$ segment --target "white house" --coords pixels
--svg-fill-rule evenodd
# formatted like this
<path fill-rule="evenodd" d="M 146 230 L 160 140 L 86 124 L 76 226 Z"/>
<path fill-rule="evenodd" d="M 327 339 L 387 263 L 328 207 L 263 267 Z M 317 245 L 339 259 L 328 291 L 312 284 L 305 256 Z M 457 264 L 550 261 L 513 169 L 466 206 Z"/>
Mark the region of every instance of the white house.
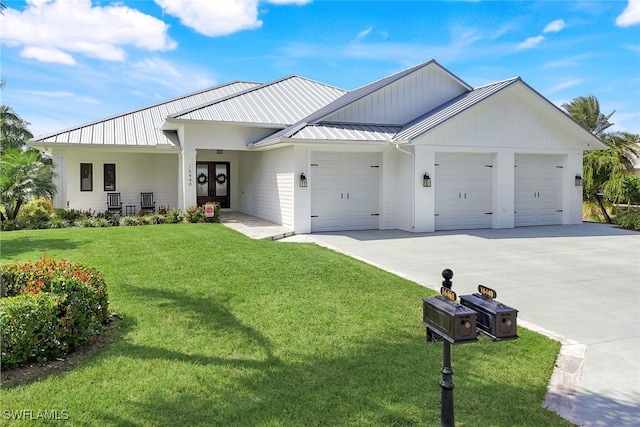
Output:
<path fill-rule="evenodd" d="M 582 222 L 582 189 L 575 180 L 581 174 L 583 151 L 604 148 L 601 142 L 518 77 L 474 88 L 432 60 L 349 92 L 296 76 L 264 84 L 237 81 L 155 105 L 32 140 L 29 144 L 52 154 L 58 175 L 54 206 L 105 211 L 107 193 L 120 192 L 124 205 L 140 209 L 140 192 L 153 192 L 156 204 L 183 209 L 214 200 L 225 209 L 254 215 L 292 228 L 296 233 L 362 229 L 398 229 L 416 232 L 453 229 L 506 228 L 531 225 L 574 224 Z"/>

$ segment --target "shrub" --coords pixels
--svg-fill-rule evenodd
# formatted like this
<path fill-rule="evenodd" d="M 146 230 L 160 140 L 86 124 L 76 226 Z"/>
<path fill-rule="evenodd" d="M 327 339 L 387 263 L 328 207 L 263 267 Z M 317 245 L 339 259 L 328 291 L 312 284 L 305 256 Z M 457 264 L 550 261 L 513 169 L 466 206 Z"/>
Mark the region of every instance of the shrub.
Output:
<path fill-rule="evenodd" d="M 2 292 L 7 295 L 0 300 L 0 315 L 2 319 L 0 333 L 3 337 L 2 350 L 2 367 L 12 367 L 25 362 L 49 360 L 64 354 L 101 332 L 102 326 L 108 319 L 108 297 L 106 285 L 101 274 L 65 260 L 57 261 L 44 255 L 38 262 L 0 266 L 1 279 L 3 287 Z M 52 313 L 48 308 L 50 304 L 43 295 L 48 295 L 53 303 L 54 309 Z M 51 321 L 55 324 L 54 332 L 51 332 Z M 35 298 L 32 302 L 24 301 Z M 20 359 L 26 354 L 27 359 Z M 42 331 L 43 336 L 38 335 Z"/>
<path fill-rule="evenodd" d="M 181 211 L 177 209 L 172 209 L 168 211 L 166 215 L 166 219 L 167 223 L 176 224 L 174 223 L 179 223 L 183 221 L 183 216 L 182 211 Z"/>
<path fill-rule="evenodd" d="M 42 229 L 47 228 L 52 216 L 53 210 L 51 206 L 51 201 L 46 199 L 36 199 L 25 204 L 21 209 L 16 219 L 22 228 Z"/>
<path fill-rule="evenodd" d="M 93 227 L 93 220 L 89 217 L 84 217 L 84 216 L 74 222 L 75 226 L 80 227 Z"/>
<path fill-rule="evenodd" d="M 44 293 L 34 295 L 18 295 L 14 297 L 0 299 L 0 329 L 2 336 L 0 343 L 0 354 L 2 368 L 13 368 L 19 366 L 27 361 L 44 362 L 60 356 L 64 354 L 58 336 L 57 302 L 54 294 Z"/>
<path fill-rule="evenodd" d="M 49 228 L 56 229 L 62 228 L 66 228 L 68 226 L 68 222 L 60 218 L 58 218 L 54 216 L 55 217 L 52 217 L 49 223 Z"/>
<path fill-rule="evenodd" d="M 106 227 L 111 226 L 111 224 L 107 219 L 103 218 L 96 218 L 92 220 L 92 226 L 95 227 Z"/>
<path fill-rule="evenodd" d="M 613 222 L 622 228 L 627 229 L 640 231 L 640 212 L 624 212 L 616 216 L 613 220 Z"/>
<path fill-rule="evenodd" d="M 54 216 L 58 218 L 66 221 L 71 222 L 75 221 L 79 219 L 83 216 L 83 212 L 79 210 L 75 209 L 67 209 L 56 208 L 54 211 Z"/>
<path fill-rule="evenodd" d="M 132 216 L 125 216 L 121 218 L 120 217 L 119 224 L 121 226 L 136 226 L 141 225 L 140 220 L 138 217 Z"/>
<path fill-rule="evenodd" d="M 205 211 L 205 206 L 195 206 L 189 207 L 185 215 L 185 220 L 191 223 L 204 222 L 219 222 L 220 218 L 220 206 L 218 203 L 214 203 L 214 215 L 211 217 L 207 217 Z"/>

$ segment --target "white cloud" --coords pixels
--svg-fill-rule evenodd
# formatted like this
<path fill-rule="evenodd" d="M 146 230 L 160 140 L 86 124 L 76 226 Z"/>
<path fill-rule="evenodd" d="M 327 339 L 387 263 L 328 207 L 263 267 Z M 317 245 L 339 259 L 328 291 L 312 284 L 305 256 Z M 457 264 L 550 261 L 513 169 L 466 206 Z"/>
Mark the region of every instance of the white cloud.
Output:
<path fill-rule="evenodd" d="M 543 33 L 556 32 L 558 32 L 562 30 L 566 27 L 565 21 L 561 19 L 550 22 L 545 28 L 544 27 Z"/>
<path fill-rule="evenodd" d="M 624 11 L 616 19 L 616 24 L 621 27 L 626 27 L 638 24 L 640 24 L 640 0 L 629 0 L 628 4 Z"/>
<path fill-rule="evenodd" d="M 22 11 L 6 9 L 1 32 L 2 43 L 11 46 L 24 46 L 21 56 L 45 62 L 52 62 L 70 65 L 77 64 L 74 55 L 79 54 L 89 57 L 112 61 L 124 61 L 126 57 L 125 47 L 131 46 L 150 51 L 164 51 L 176 48 L 176 43 L 167 36 L 168 25 L 158 19 L 117 3 L 109 6 L 93 6 L 90 0 L 28 0 L 26 8 Z"/>
<path fill-rule="evenodd" d="M 584 79 L 570 79 L 561 82 L 547 91 L 549 94 L 561 91 L 565 89 L 585 83 L 588 80 Z"/>
<path fill-rule="evenodd" d="M 218 0 L 214 1 L 206 0 L 154 0 L 167 13 L 180 19 L 181 23 L 206 36 L 214 37 L 226 35 L 243 30 L 262 27 L 262 22 L 258 18 L 257 0 Z"/>
<path fill-rule="evenodd" d="M 374 27 L 370 26 L 363 30 L 358 33 L 355 40 L 358 41 L 362 40 L 368 36 L 371 32 L 373 28 Z"/>
<path fill-rule="evenodd" d="M 268 0 L 268 4 L 269 3 L 280 5 L 287 5 L 291 4 L 298 5 L 302 5 L 307 4 L 311 2 L 311 0 Z"/>
<path fill-rule="evenodd" d="M 528 38 L 517 46 L 518 50 L 530 49 L 536 46 L 544 40 L 545 38 L 544 36 L 538 35 L 540 36 L 530 37 Z"/>

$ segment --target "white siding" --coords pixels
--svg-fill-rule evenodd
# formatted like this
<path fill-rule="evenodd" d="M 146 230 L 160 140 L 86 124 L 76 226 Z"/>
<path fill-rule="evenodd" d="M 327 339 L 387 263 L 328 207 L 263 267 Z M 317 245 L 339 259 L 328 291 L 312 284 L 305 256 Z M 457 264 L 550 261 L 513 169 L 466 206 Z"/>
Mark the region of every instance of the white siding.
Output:
<path fill-rule="evenodd" d="M 467 90 L 457 81 L 438 67 L 433 67 L 426 67 L 375 92 L 323 119 L 328 122 L 355 123 L 388 124 L 403 125 L 455 97 Z"/>
<path fill-rule="evenodd" d="M 293 147 L 261 152 L 245 152 L 240 155 L 241 162 L 240 169 L 240 211 L 266 219 L 275 223 L 291 227 L 294 227 L 294 185 L 297 181 L 293 170 L 294 160 L 294 152 Z"/>

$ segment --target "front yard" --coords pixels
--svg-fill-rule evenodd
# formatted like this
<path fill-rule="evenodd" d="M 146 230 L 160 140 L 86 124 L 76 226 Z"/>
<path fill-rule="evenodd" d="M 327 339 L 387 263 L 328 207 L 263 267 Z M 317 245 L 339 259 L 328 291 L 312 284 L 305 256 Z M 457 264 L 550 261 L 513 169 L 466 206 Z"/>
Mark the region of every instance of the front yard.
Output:
<path fill-rule="evenodd" d="M 171 224 L 146 227 L 83 228 L 2 232 L 2 262 L 36 260 L 43 254 L 84 264 L 103 273 L 109 289 L 110 307 L 120 318 L 115 329 L 121 338 L 73 368 L 31 383 L 2 389 L 3 420 L 10 423 L 11 411 L 57 411 L 64 424 L 90 426 L 265 425 L 438 425 L 440 417 L 440 372 L 443 344 L 425 344 L 420 298 L 434 294 L 420 286 L 363 263 L 314 245 L 251 240 L 219 224 Z M 571 424 L 540 407 L 560 344 L 521 328 L 519 340 L 495 344 L 484 338 L 477 344 L 453 346 L 456 424 L 460 426 L 559 426 Z"/>

